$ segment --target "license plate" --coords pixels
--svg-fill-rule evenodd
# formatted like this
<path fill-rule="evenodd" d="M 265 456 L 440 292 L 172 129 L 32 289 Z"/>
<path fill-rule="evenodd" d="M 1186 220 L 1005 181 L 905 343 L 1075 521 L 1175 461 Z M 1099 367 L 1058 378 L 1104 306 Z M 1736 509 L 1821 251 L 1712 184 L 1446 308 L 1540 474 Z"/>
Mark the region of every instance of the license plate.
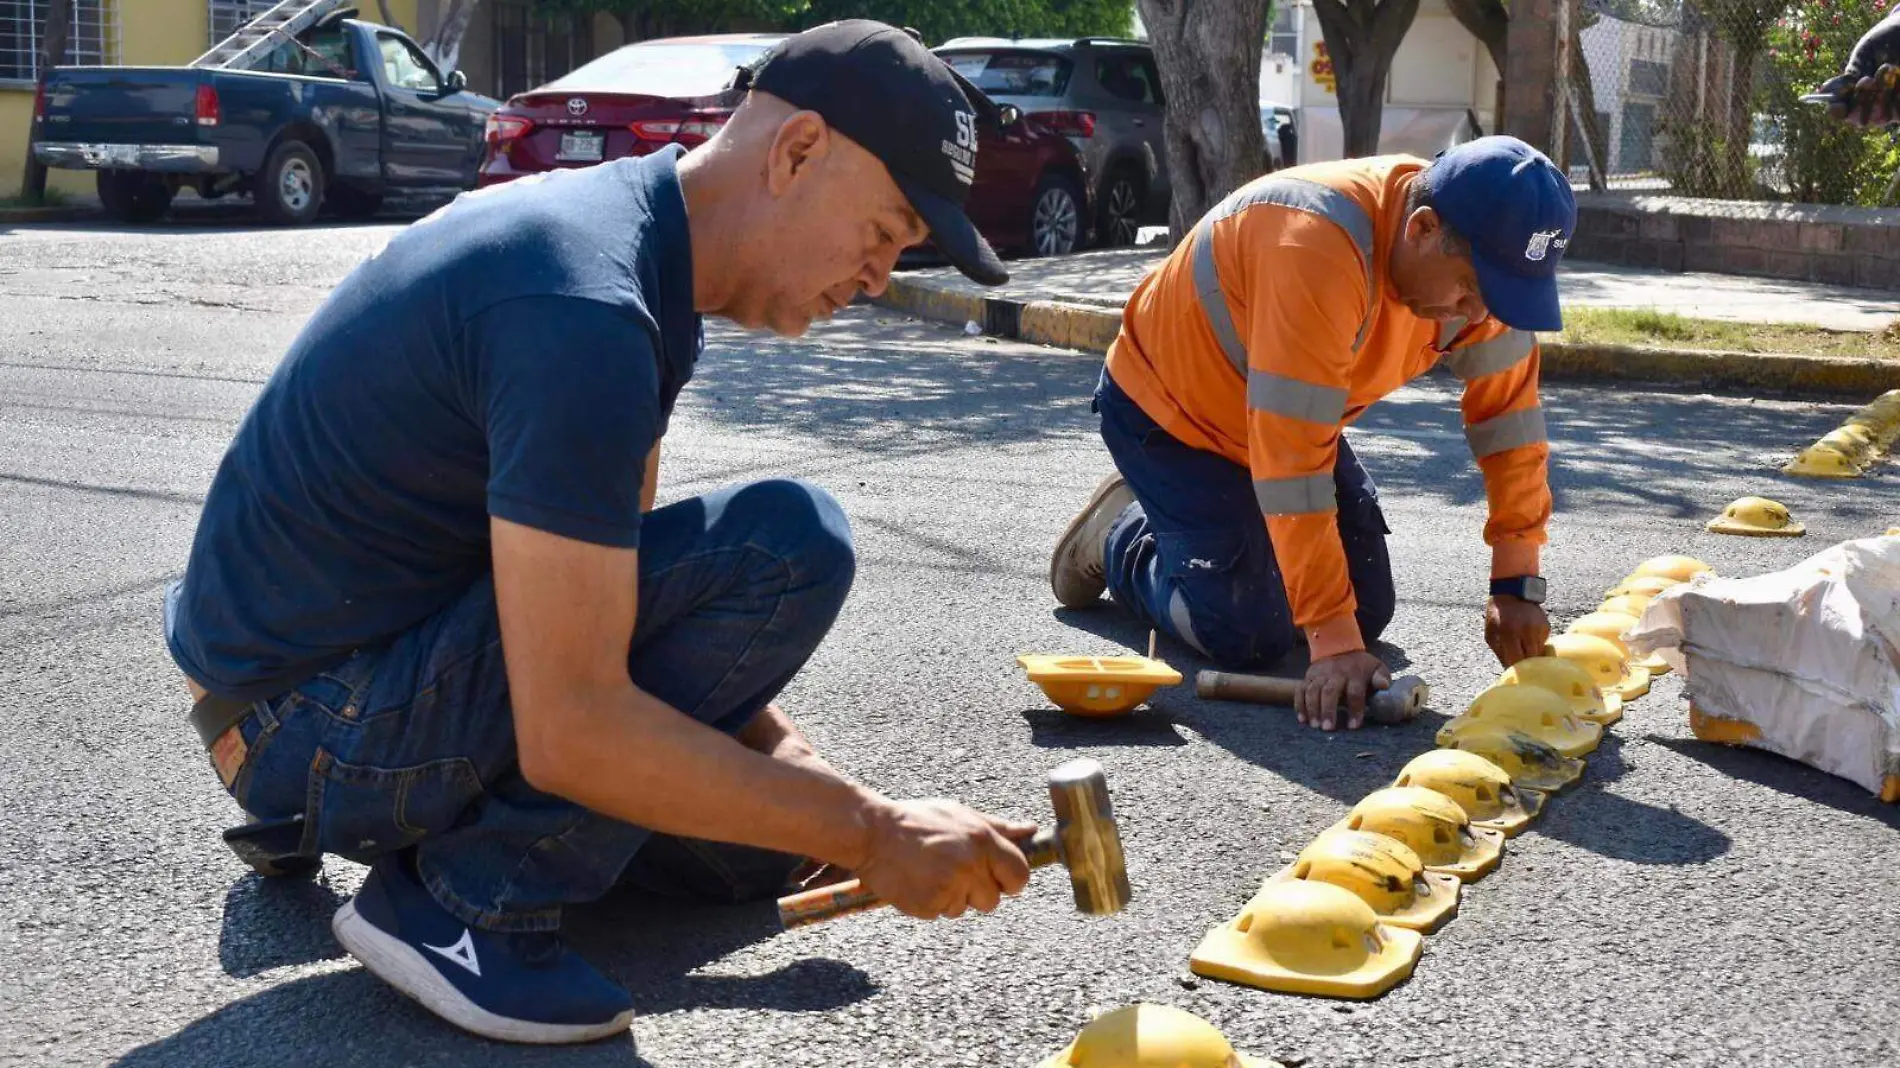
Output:
<path fill-rule="evenodd" d="M 126 166 L 135 165 L 138 161 L 137 146 L 126 144 L 116 144 L 106 146 L 106 158 L 108 163 Z"/>
<path fill-rule="evenodd" d="M 604 143 L 604 135 L 584 132 L 564 132 L 561 136 L 559 152 L 557 158 L 563 161 L 601 161 L 603 157 Z"/>

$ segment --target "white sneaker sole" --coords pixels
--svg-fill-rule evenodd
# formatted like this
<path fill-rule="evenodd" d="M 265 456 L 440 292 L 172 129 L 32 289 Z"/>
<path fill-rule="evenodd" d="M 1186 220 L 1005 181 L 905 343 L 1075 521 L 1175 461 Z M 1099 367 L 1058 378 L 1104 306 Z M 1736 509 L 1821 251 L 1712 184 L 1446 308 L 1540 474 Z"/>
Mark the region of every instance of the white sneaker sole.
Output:
<path fill-rule="evenodd" d="M 382 931 L 357 913 L 353 901 L 345 903 L 333 916 L 331 929 L 343 947 L 371 973 L 451 1024 L 477 1035 L 500 1041 L 533 1044 L 569 1044 L 596 1040 L 628 1031 L 634 1013 L 630 1010 L 600 1024 L 546 1024 L 507 1018 L 485 1010 L 468 999 L 412 947 Z"/>

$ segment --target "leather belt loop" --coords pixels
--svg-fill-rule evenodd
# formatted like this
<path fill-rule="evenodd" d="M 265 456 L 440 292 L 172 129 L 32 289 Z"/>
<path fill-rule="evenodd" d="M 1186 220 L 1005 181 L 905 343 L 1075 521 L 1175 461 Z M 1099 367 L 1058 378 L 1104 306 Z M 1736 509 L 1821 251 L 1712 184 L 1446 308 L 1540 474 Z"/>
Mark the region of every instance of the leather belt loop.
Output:
<path fill-rule="evenodd" d="M 221 735 L 240 721 L 253 707 L 254 702 L 240 701 L 212 694 L 208 694 L 193 704 L 189 718 L 204 746 L 208 751 Z"/>

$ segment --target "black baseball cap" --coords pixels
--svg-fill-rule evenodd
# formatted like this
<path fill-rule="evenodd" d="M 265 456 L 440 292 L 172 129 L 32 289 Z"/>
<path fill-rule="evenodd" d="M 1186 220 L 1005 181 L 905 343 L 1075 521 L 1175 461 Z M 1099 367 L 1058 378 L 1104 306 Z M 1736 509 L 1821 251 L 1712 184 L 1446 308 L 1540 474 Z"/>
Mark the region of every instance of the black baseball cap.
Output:
<path fill-rule="evenodd" d="M 978 116 L 994 121 L 996 105 L 931 52 L 912 33 L 875 20 L 853 19 L 827 23 L 787 38 L 741 74 L 734 87 L 771 93 L 800 109 L 816 112 L 832 127 L 879 158 L 929 229 L 933 243 L 966 276 L 984 285 L 1000 285 L 1010 278 L 997 255 L 976 229 L 964 210 L 975 173 Z"/>

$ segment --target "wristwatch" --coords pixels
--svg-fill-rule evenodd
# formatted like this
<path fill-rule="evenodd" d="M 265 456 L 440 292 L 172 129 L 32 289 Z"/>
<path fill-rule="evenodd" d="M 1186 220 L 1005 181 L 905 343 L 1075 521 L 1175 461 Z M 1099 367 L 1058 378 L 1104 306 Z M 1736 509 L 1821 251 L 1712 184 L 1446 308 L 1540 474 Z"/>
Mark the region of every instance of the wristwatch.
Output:
<path fill-rule="evenodd" d="M 1495 578 L 1490 581 L 1490 595 L 1494 597 L 1501 596 L 1511 596 L 1531 603 L 1540 604 L 1544 602 L 1547 590 L 1547 583 L 1541 576 L 1531 575 L 1505 578 Z"/>

